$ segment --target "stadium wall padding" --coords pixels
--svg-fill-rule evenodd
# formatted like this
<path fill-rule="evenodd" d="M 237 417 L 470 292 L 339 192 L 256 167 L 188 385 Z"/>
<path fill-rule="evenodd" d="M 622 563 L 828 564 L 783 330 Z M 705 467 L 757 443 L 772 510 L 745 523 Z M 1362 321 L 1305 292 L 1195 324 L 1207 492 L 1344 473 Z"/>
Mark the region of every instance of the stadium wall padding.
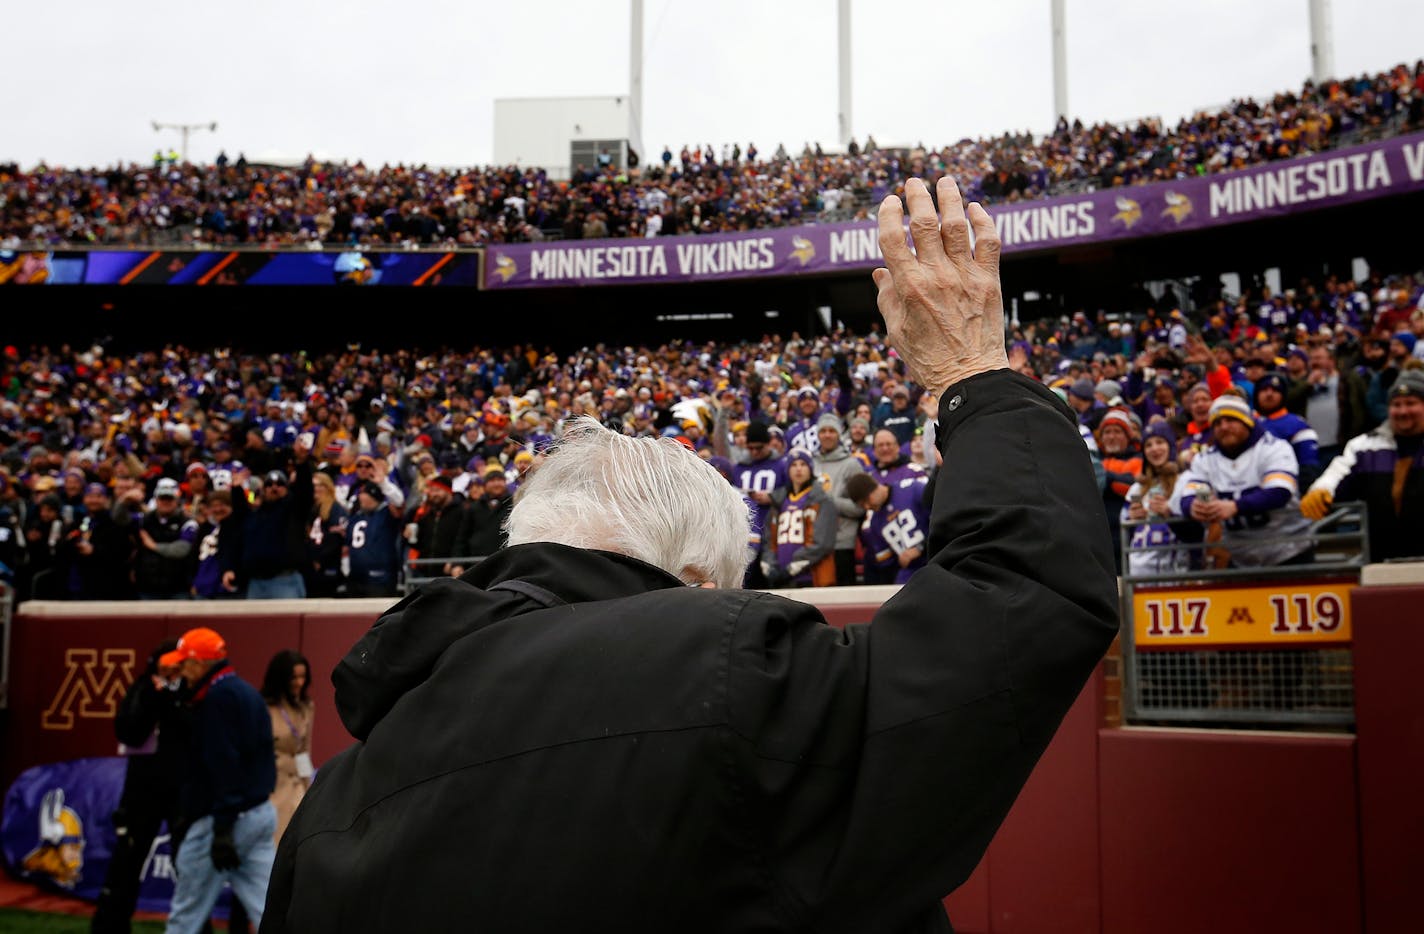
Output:
<path fill-rule="evenodd" d="M 1416 931 L 1422 905 L 1415 882 L 1424 872 L 1424 834 L 1417 790 L 1424 782 L 1424 713 L 1415 667 L 1424 653 L 1424 586 L 1355 588 L 1357 735 L 1103 727 L 1104 676 L 1101 667 L 1080 695 L 974 874 L 946 900 L 957 931 L 984 934 L 1129 934 L 1285 930 L 1347 932 Z M 298 647 L 312 662 L 318 716 L 313 756 L 320 765 L 350 742 L 335 713 L 329 671 L 390 601 L 309 601 L 200 604 L 25 604 L 14 620 L 9 710 L 3 737 L 5 784 L 31 764 L 113 754 L 112 707 L 157 641 L 194 625 L 212 625 L 227 637 L 238 673 L 255 684 L 277 649 Z M 892 588 L 883 593 L 800 592 L 836 626 L 869 619 Z"/>
<path fill-rule="evenodd" d="M 1356 588 L 1351 597 L 1354 620 L 1355 698 L 1357 722 L 1361 849 L 1365 929 L 1372 934 L 1413 934 L 1424 929 L 1424 902 L 1419 883 L 1424 874 L 1424 702 L 1424 687 L 1417 669 L 1424 657 L 1424 586 L 1381 586 Z"/>

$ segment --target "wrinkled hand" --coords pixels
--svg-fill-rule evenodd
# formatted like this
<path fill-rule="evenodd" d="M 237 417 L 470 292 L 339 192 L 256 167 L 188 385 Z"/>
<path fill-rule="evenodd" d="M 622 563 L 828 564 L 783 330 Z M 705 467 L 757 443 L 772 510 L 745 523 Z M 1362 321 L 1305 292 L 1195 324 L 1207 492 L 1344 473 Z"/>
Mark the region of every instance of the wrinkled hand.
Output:
<path fill-rule="evenodd" d="M 889 195 L 879 208 L 879 241 L 887 266 L 874 270 L 878 307 L 887 324 L 888 338 L 916 382 L 937 394 L 969 376 L 1009 366 L 1004 344 L 1003 304 L 998 271 L 1001 246 L 993 221 L 979 203 L 970 204 L 966 212 L 957 184 L 946 175 L 937 186 L 940 218 L 923 180 L 912 178 L 905 185 L 914 255 L 906 244 L 902 222 L 904 212 L 898 198 Z M 971 224 L 977 241 L 970 247 Z"/>
<path fill-rule="evenodd" d="M 1313 489 L 1308 491 L 1302 499 L 1300 506 L 1302 514 L 1313 521 L 1320 521 L 1329 511 L 1333 502 L 1333 496 L 1327 489 Z"/>
<path fill-rule="evenodd" d="M 219 871 L 229 871 L 237 869 L 240 865 L 241 861 L 237 852 L 231 829 L 219 830 L 215 828 L 210 851 L 210 857 L 214 867 Z"/>

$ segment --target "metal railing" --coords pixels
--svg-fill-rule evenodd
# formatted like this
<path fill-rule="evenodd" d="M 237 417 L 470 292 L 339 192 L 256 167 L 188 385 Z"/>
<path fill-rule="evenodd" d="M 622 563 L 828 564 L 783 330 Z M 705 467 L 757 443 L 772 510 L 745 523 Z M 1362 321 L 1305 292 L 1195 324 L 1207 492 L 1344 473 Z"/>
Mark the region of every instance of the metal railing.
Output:
<path fill-rule="evenodd" d="M 442 571 L 446 565 L 456 565 L 465 570 L 479 564 L 490 556 L 468 556 L 464 557 L 411 558 L 406 560 L 401 591 L 402 595 L 410 593 L 423 584 L 447 575 Z M 430 574 L 428 568 L 436 568 L 440 573 Z"/>
<path fill-rule="evenodd" d="M 1353 503 L 1336 509 L 1302 534 L 1207 542 L 1174 542 L 1133 546 L 1130 539 L 1136 527 L 1148 524 L 1181 526 L 1190 520 L 1124 522 L 1122 544 L 1125 568 L 1134 555 L 1167 554 L 1167 568 L 1122 575 L 1122 619 L 1123 715 L 1126 723 L 1281 729 L 1318 728 L 1348 729 L 1353 723 L 1353 666 L 1349 635 L 1348 589 L 1358 584 L 1361 567 L 1368 563 L 1368 523 L 1362 507 Z M 1210 566 L 1212 559 L 1244 546 L 1303 545 L 1307 547 L 1284 564 L 1262 567 Z"/>

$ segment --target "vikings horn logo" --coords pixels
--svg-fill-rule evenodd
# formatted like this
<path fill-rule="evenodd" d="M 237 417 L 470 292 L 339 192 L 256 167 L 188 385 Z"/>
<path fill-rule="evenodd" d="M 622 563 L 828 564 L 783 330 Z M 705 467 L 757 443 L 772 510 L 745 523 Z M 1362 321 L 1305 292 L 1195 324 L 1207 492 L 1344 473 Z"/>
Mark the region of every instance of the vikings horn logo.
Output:
<path fill-rule="evenodd" d="M 503 282 L 507 282 L 518 272 L 518 268 L 515 262 L 507 256 L 501 255 L 497 255 L 495 259 L 495 266 L 494 275 L 499 277 Z"/>
<path fill-rule="evenodd" d="M 64 791 L 56 787 L 46 793 L 42 800 L 39 818 L 39 845 L 23 859 L 21 867 L 23 871 L 47 876 L 55 883 L 65 888 L 73 888 L 79 880 L 83 866 L 84 839 L 82 822 L 74 810 L 64 805 Z"/>
<path fill-rule="evenodd" d="M 807 239 L 800 236 L 793 236 L 792 241 L 793 249 L 790 255 L 798 260 L 803 267 L 815 256 L 816 252 L 815 248 L 812 242 Z"/>
<path fill-rule="evenodd" d="M 1129 229 L 1135 225 L 1141 218 L 1142 214 L 1141 207 L 1137 201 L 1124 197 L 1116 197 L 1115 202 L 1118 211 L 1111 218 L 1121 222 Z"/>
<path fill-rule="evenodd" d="M 1193 210 L 1193 206 L 1189 197 L 1168 190 L 1164 196 L 1167 206 L 1162 212 L 1162 216 L 1171 216 L 1177 224 L 1181 224 Z"/>

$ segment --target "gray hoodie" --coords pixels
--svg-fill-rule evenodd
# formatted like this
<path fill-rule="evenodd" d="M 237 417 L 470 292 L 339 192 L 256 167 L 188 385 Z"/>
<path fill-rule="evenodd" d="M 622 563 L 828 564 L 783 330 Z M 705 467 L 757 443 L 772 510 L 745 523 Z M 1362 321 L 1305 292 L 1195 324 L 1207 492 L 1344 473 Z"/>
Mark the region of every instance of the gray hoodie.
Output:
<path fill-rule="evenodd" d="M 866 512 L 844 495 L 844 483 L 850 477 L 865 470 L 864 465 L 843 447 L 839 445 L 829 453 L 823 452 L 818 446 L 813 456 L 815 471 L 829 495 L 833 498 L 838 516 L 835 549 L 842 550 L 854 548 L 857 532 Z"/>

